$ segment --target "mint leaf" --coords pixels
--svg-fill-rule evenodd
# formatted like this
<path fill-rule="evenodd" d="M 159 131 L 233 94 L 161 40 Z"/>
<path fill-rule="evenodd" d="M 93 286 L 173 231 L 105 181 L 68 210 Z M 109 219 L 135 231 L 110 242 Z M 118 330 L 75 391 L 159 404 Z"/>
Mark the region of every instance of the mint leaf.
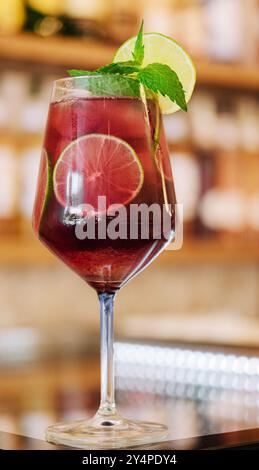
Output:
<path fill-rule="evenodd" d="M 138 64 L 141 65 L 143 61 L 144 57 L 144 53 L 143 36 L 143 23 L 144 25 L 143 19 L 141 25 L 141 26 L 139 31 L 137 37 L 135 44 L 134 50 L 132 53 L 134 61 Z"/>
<path fill-rule="evenodd" d="M 89 75 L 96 75 L 97 72 L 95 71 L 88 71 L 84 70 L 70 69 L 71 70 L 67 70 L 68 75 L 72 77 L 77 77 Z"/>
<path fill-rule="evenodd" d="M 95 72 L 95 74 L 91 74 L 86 76 L 84 80 L 83 74 L 75 76 L 74 75 L 76 88 L 88 91 L 92 96 L 115 97 L 140 97 L 140 86 L 138 80 L 133 79 L 128 77 L 116 74 L 99 74 Z"/>
<path fill-rule="evenodd" d="M 135 73 L 139 71 L 139 68 L 135 61 L 126 61 L 124 62 L 112 63 L 99 68 L 97 71 L 99 73 L 117 73 L 122 75 L 126 75 Z"/>
<path fill-rule="evenodd" d="M 181 83 L 177 75 L 168 65 L 158 63 L 148 64 L 145 68 L 139 70 L 138 77 L 139 81 L 144 85 L 155 93 L 159 92 L 162 96 L 167 96 L 179 106 L 182 110 L 187 111 L 187 106 L 184 91 Z"/>
<path fill-rule="evenodd" d="M 111 63 L 101 67 L 94 71 L 80 70 L 72 69 L 67 71 L 68 74 L 72 77 L 80 77 L 80 76 L 104 74 L 108 73 L 109 74 L 114 74 L 127 75 L 131 74 L 136 73 L 139 71 L 139 67 L 136 63 L 135 61 L 124 61 L 126 62 Z"/>

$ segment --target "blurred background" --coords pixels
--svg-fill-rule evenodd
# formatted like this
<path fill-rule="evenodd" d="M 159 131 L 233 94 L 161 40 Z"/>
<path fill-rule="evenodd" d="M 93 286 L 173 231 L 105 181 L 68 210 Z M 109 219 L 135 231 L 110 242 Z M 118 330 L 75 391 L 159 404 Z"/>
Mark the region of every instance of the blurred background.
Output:
<path fill-rule="evenodd" d="M 253 0 L 26 0 L 1 0 L 0 5 L 0 363 L 0 429 L 42 437 L 44 426 L 58 418 L 84 416 L 98 404 L 98 342 L 99 320 L 96 294 L 40 245 L 33 235 L 30 221 L 43 135 L 52 81 L 65 75 L 68 68 L 92 69 L 111 61 L 118 44 L 136 34 L 143 17 L 146 31 L 157 31 L 173 37 L 185 46 L 194 59 L 197 67 L 197 86 L 187 114 L 179 113 L 164 118 L 178 198 L 184 206 L 184 246 L 179 252 L 166 251 L 144 272 L 128 284 L 118 296 L 116 306 L 117 353 L 119 401 L 126 414 L 174 422 L 173 436 L 180 437 L 259 424 L 259 295 L 258 291 L 259 269 L 259 0 Z"/>

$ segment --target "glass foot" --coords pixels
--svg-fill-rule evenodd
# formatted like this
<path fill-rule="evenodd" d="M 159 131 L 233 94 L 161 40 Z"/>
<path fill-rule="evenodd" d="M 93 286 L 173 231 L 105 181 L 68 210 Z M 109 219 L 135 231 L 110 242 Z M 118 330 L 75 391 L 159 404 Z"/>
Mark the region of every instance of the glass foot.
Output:
<path fill-rule="evenodd" d="M 165 439 L 168 434 L 168 430 L 165 425 L 148 422 L 136 421 L 126 419 L 121 417 L 117 412 L 107 415 L 98 412 L 92 420 L 86 421 L 85 420 L 69 422 L 59 423 L 48 427 L 46 433 L 46 440 L 52 443 L 65 445 L 85 449 L 111 449 L 128 447 L 150 443 L 158 442 Z"/>

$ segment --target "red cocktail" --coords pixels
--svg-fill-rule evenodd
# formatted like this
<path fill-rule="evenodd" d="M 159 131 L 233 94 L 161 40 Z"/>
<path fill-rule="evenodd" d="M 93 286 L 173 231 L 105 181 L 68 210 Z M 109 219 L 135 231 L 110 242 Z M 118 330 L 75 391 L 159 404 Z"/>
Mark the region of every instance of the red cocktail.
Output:
<path fill-rule="evenodd" d="M 150 212 L 148 236 L 142 240 L 140 213 L 137 221 L 130 220 L 130 204 L 145 204 L 149 207 L 154 203 L 160 208 L 162 215 L 164 203 L 171 204 L 172 209 L 171 232 L 174 224 L 173 212 L 175 201 L 171 171 L 162 123 L 155 102 L 151 100 L 147 100 L 147 108 L 140 98 L 113 97 L 64 98 L 63 100 L 51 102 L 42 157 L 42 169 L 34 215 L 34 227 L 40 239 L 60 258 L 99 292 L 110 292 L 118 289 L 157 255 L 164 247 L 170 237 L 170 232 L 163 233 L 163 220 L 152 221 Z M 109 215 L 108 209 L 111 204 L 123 205 L 126 209 L 121 221 L 121 225 L 124 238 L 111 239 L 107 236 L 102 239 L 98 236 L 98 221 L 104 230 L 117 215 Z M 77 239 L 74 228 L 88 217 L 95 219 L 95 238 Z M 91 204 L 94 209 L 91 215 L 76 209 L 82 204 Z M 130 223 L 136 225 L 137 239 L 130 238 Z M 106 197 L 106 206 L 98 210 L 98 199 L 101 195 Z M 157 142 L 154 142 L 155 131 L 158 135 Z"/>

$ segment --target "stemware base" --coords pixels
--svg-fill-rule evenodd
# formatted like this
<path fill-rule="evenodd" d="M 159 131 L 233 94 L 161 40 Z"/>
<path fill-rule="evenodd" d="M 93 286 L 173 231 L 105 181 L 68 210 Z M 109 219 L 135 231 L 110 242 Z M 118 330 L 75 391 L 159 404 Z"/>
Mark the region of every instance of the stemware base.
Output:
<path fill-rule="evenodd" d="M 123 418 L 117 413 L 110 416 L 104 416 L 98 412 L 93 419 L 59 423 L 48 427 L 46 433 L 46 440 L 51 443 L 70 446 L 83 449 L 111 449 L 129 447 L 145 444 L 159 442 L 167 438 L 168 432 L 166 425 L 149 422 L 131 420 Z"/>

